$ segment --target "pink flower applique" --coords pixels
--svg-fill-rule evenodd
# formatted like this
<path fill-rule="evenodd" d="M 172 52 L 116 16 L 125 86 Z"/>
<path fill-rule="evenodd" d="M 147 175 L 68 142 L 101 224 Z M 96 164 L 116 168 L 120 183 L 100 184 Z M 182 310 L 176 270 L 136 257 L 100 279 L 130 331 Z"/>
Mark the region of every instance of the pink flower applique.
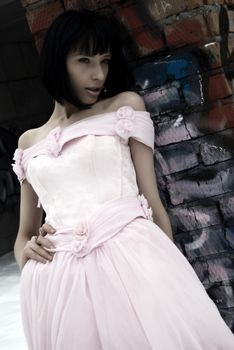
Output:
<path fill-rule="evenodd" d="M 74 238 L 72 244 L 72 253 L 78 257 L 82 257 L 86 255 L 86 246 L 88 241 L 89 235 L 89 229 L 88 224 L 84 223 L 80 223 L 77 227 L 74 228 Z"/>
<path fill-rule="evenodd" d="M 25 171 L 23 165 L 23 150 L 19 148 L 18 147 L 15 151 L 13 158 L 13 160 L 16 162 L 12 164 L 11 163 L 13 170 L 17 176 L 21 184 L 25 178 Z"/>
<path fill-rule="evenodd" d="M 152 208 L 149 207 L 147 199 L 145 198 L 143 194 L 139 195 L 138 196 L 139 200 L 144 213 L 145 214 L 145 218 L 147 218 L 149 220 L 153 221 L 153 215 Z"/>
<path fill-rule="evenodd" d="M 115 128 L 116 133 L 122 138 L 125 144 L 132 133 L 132 132 L 134 128 L 133 122 L 135 118 L 133 108 L 129 106 L 123 106 L 125 107 L 120 107 L 116 113 L 118 118 Z"/>
<path fill-rule="evenodd" d="M 51 131 L 47 137 L 46 144 L 46 148 L 49 154 L 50 154 L 56 157 L 58 156 L 61 150 L 62 146 L 60 142 L 61 130 L 62 129 L 58 126 L 51 130 Z"/>

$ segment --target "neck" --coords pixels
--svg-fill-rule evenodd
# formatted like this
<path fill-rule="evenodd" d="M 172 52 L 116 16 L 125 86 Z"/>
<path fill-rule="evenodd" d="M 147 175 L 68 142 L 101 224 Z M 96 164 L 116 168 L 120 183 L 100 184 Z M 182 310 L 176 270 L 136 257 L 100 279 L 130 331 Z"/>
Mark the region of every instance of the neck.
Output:
<path fill-rule="evenodd" d="M 53 113 L 53 118 L 58 119 L 69 119 L 72 114 L 79 111 L 79 109 L 73 105 L 68 103 L 66 103 L 63 105 L 55 101 L 55 105 Z"/>

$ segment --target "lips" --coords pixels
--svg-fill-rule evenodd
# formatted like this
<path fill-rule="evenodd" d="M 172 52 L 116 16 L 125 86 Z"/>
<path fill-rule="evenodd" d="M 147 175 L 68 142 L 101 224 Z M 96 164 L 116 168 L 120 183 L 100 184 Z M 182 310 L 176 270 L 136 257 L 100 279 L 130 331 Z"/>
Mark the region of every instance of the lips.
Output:
<path fill-rule="evenodd" d="M 92 95 L 96 95 L 95 96 L 99 94 L 101 91 L 102 87 L 89 87 L 85 89 L 87 90 L 87 92 Z"/>
<path fill-rule="evenodd" d="M 100 91 L 102 87 L 90 87 L 86 88 L 87 90 L 96 92 Z"/>

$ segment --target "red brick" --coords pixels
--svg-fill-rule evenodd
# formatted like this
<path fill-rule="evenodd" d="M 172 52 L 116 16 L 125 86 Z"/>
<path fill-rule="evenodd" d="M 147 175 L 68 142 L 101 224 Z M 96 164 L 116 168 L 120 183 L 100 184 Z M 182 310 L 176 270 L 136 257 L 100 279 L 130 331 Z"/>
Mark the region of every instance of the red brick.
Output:
<path fill-rule="evenodd" d="M 132 34 L 133 39 L 135 42 L 138 48 L 139 52 L 139 56 L 142 57 L 150 54 L 154 52 L 162 51 L 165 47 L 164 41 L 161 35 L 157 38 L 152 36 L 149 30 L 145 29 L 147 28 L 142 28 L 141 30 L 133 31 Z"/>
<path fill-rule="evenodd" d="M 144 26 L 145 23 L 144 22 L 140 17 L 137 12 L 135 6 L 119 6 L 116 10 L 117 16 L 120 21 L 131 30 L 137 28 Z"/>
<path fill-rule="evenodd" d="M 172 24 L 166 26 L 165 30 L 166 40 L 169 47 L 177 47 L 184 46 L 190 44 L 198 44 L 204 42 L 206 42 L 210 35 L 205 21 L 203 16 L 199 15 L 182 21 L 176 22 Z"/>
<path fill-rule="evenodd" d="M 26 14 L 30 29 L 31 29 L 32 33 L 36 33 L 45 29 L 47 29 L 56 17 L 63 12 L 64 12 L 64 8 L 62 2 L 58 0 L 35 9 L 27 12 Z"/>
<path fill-rule="evenodd" d="M 147 1 L 138 2 L 138 7 L 140 11 L 141 6 L 142 6 L 144 11 L 146 10 L 149 15 L 151 20 L 158 21 L 172 15 L 178 14 L 188 9 L 192 9 L 200 6 L 204 4 L 202 0 L 176 0 L 178 1 L 170 0 L 158 0 L 160 1 L 152 0 L 145 0 Z M 140 5 L 141 2 L 143 5 Z"/>
<path fill-rule="evenodd" d="M 219 106 L 217 106 L 211 109 L 208 114 L 208 118 L 207 119 L 203 121 L 203 127 L 204 127 L 211 131 L 216 131 L 226 129 L 224 128 L 234 127 L 234 103 L 229 103 Z"/>
<path fill-rule="evenodd" d="M 219 74 L 217 75 L 209 76 L 208 81 L 208 98 L 211 100 L 215 100 L 221 98 L 222 98 L 233 95 L 232 94 L 232 90 L 228 81 L 224 74 Z"/>
<path fill-rule="evenodd" d="M 147 0 L 145 1 L 144 2 L 144 6 L 151 17 L 153 19 L 157 21 L 165 18 L 174 14 L 179 13 L 185 10 L 186 8 L 186 1 L 180 0 L 175 1 L 173 0 L 162 1 L 162 0 L 157 1 L 153 0 Z"/>
<path fill-rule="evenodd" d="M 217 68 L 222 66 L 221 58 L 220 53 L 220 43 L 215 41 L 213 42 L 208 43 L 201 47 L 201 49 L 207 56 L 209 64 L 209 68 Z"/>

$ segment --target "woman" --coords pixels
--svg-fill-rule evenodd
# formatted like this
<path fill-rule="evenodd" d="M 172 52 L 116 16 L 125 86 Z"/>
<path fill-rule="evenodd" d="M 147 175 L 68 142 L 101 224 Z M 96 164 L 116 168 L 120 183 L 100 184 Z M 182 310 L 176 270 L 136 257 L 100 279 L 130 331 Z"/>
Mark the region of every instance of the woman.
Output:
<path fill-rule="evenodd" d="M 42 78 L 49 92 L 56 102 L 53 114 L 43 126 L 26 132 L 19 138 L 19 147 L 15 152 L 13 168 L 21 183 L 20 225 L 14 249 L 16 259 L 21 269 L 21 302 L 23 323 L 29 350 L 100 350 L 152 350 L 233 350 L 234 338 L 191 266 L 172 241 L 171 228 L 168 217 L 159 197 L 154 173 L 153 158 L 154 135 L 153 124 L 141 98 L 133 92 L 122 92 L 127 82 L 116 34 L 110 22 L 89 11 L 68 11 L 57 18 L 48 31 L 41 56 L 42 68 Z M 43 208 L 46 213 L 46 222 L 56 229 L 54 234 L 36 237 L 42 218 Z M 103 97 L 104 84 L 109 96 Z"/>

